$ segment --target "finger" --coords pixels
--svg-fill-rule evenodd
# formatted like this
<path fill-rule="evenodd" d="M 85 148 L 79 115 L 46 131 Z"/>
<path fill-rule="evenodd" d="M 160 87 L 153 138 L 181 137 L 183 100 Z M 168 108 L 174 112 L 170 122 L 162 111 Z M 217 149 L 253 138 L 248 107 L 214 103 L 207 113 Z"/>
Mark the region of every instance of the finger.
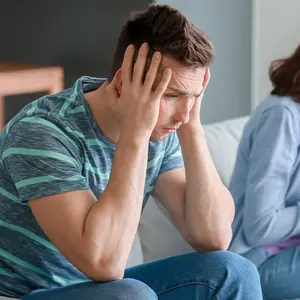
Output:
<path fill-rule="evenodd" d="M 132 79 L 132 68 L 134 53 L 135 50 L 134 45 L 129 45 L 126 50 L 124 56 L 122 66 L 122 73 L 121 78 L 123 83 L 130 83 Z"/>
<path fill-rule="evenodd" d="M 109 90 L 112 89 L 113 89 L 113 90 L 117 88 L 117 78 L 116 80 L 117 76 L 117 73 L 116 73 L 112 80 L 109 82 L 107 82 L 107 87 Z M 103 86 L 105 86 L 106 82 L 105 83 L 104 81 Z"/>
<path fill-rule="evenodd" d="M 147 43 L 143 43 L 140 48 L 139 50 L 137 59 L 133 69 L 133 83 L 135 83 L 139 85 L 143 82 L 142 81 L 144 74 L 145 70 L 145 66 L 149 50 L 149 47 Z"/>
<path fill-rule="evenodd" d="M 161 60 L 161 56 L 160 52 L 156 51 L 153 55 L 149 69 L 146 75 L 145 82 L 145 88 L 147 91 L 151 91 L 152 89 L 153 84 L 157 76 L 158 70 Z"/>
<path fill-rule="evenodd" d="M 117 85 L 116 80 L 117 75 L 115 75 L 113 79 L 112 79 L 110 83 L 106 82 L 103 84 L 104 87 L 107 86 L 108 91 L 114 95 L 114 96 L 118 98 L 120 96 L 119 93 Z"/>
<path fill-rule="evenodd" d="M 155 90 L 154 94 L 153 95 L 154 99 L 160 99 L 166 90 L 171 78 L 172 73 L 171 69 L 167 68 L 164 71 L 163 75 L 160 81 L 160 82 Z"/>

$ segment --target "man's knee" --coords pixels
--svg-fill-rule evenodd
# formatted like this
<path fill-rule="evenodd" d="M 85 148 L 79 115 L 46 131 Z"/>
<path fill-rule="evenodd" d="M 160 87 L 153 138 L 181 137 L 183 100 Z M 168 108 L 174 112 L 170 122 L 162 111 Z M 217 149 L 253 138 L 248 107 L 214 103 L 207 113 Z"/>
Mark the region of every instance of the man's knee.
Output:
<path fill-rule="evenodd" d="M 156 300 L 158 299 L 156 294 L 149 286 L 142 282 L 134 279 L 129 278 L 125 279 L 124 279 L 119 282 L 118 291 L 118 297 L 116 297 L 116 300 Z"/>
<path fill-rule="evenodd" d="M 216 256 L 216 261 L 222 266 L 229 277 L 233 278 L 237 281 L 245 281 L 259 284 L 260 280 L 258 271 L 256 267 L 253 263 L 241 256 L 237 254 L 233 253 L 229 251 L 216 251 L 211 253 Z"/>
<path fill-rule="evenodd" d="M 249 282 L 249 281 L 257 283 L 260 281 L 258 271 L 256 267 L 253 263 L 239 255 L 233 253 L 229 251 L 214 251 L 205 253 L 205 258 L 203 257 L 203 253 L 193 253 L 190 257 L 192 265 L 200 270 L 204 267 L 208 273 L 212 275 L 214 274 L 223 275 L 222 277 L 230 278 L 240 282 L 245 281 Z"/>

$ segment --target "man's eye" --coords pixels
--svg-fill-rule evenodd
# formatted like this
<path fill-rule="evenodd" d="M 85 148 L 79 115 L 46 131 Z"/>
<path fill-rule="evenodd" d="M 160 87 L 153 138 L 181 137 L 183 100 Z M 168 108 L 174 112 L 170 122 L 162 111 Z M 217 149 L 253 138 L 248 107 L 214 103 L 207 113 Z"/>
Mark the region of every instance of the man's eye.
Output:
<path fill-rule="evenodd" d="M 178 95 L 176 94 L 165 94 L 164 96 L 166 99 L 171 101 L 172 100 L 178 97 Z"/>

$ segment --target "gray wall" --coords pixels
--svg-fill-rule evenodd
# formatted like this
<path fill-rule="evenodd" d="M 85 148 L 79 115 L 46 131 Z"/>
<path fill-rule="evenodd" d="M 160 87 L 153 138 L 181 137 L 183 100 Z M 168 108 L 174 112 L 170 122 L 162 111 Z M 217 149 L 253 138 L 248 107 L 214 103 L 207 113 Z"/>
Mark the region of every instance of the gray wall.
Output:
<path fill-rule="evenodd" d="M 130 11 L 146 7 L 149 2 L 148 0 L 130 0 L 122 1 L 112 0 L 108 1 L 92 0 L 55 0 L 51 1 L 31 0 L 24 1 L 14 0 L 2 1 L 0 11 L 0 60 L 44 64 L 59 64 L 65 68 L 65 86 L 69 87 L 81 75 L 102 76 L 107 76 L 120 29 L 122 25 L 127 18 Z M 12 96 L 6 98 L 6 120 L 10 119 L 23 105 L 33 100 L 42 94 Z"/>
<path fill-rule="evenodd" d="M 257 105 L 269 94 L 272 89 L 272 85 L 269 76 L 268 72 L 270 64 L 273 60 L 290 56 L 292 53 L 300 43 L 300 36 L 299 32 L 300 26 L 300 19 L 299 15 L 300 9 L 300 0 L 289 0 L 288 2 L 280 0 L 266 0 L 262 1 L 258 0 L 253 0 L 256 4 L 254 8 L 254 18 L 257 20 L 254 27 L 255 49 L 253 60 L 253 106 Z M 280 17 L 280 22 L 277 21 Z"/>
<path fill-rule="evenodd" d="M 251 102 L 251 29 L 252 9 L 251 5 L 252 1 L 246 0 L 177 0 L 158 0 L 157 3 L 167 3 L 179 9 L 199 28 L 208 35 L 215 47 L 216 53 L 216 59 L 211 69 L 211 81 L 206 93 L 202 107 L 201 114 L 201 118 L 203 123 L 211 122 L 245 115 L 250 112 Z"/>
<path fill-rule="evenodd" d="M 25 1 L 9 0 L 2 3 L 0 11 L 0 35 L 1 39 L 0 60 L 16 61 L 32 63 L 49 64 L 59 64 L 65 68 L 65 86 L 69 87 L 80 75 L 106 76 L 112 60 L 112 56 L 119 32 L 121 26 L 126 19 L 130 11 L 143 8 L 148 4 L 149 0 L 104 1 L 94 0 L 55 0 L 51 1 L 29 0 Z M 210 37 L 215 46 L 217 57 L 212 67 L 212 78 L 206 94 L 201 113 L 201 119 L 205 123 L 239 116 L 250 113 L 250 71 L 251 1 L 245 0 L 169 0 L 157 2 L 167 2 L 179 9 Z M 6 115 L 8 120 L 25 104 L 34 99 L 41 94 L 35 94 L 28 96 L 17 96 L 7 97 L 6 104 Z"/>

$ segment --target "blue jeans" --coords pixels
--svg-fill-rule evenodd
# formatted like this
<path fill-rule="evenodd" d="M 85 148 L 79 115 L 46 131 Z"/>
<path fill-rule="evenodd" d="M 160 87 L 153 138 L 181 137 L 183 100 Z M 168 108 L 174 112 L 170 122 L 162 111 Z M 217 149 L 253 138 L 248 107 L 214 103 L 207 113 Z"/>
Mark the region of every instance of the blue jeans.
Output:
<path fill-rule="evenodd" d="M 259 272 L 261 277 L 261 284 L 264 296 L 264 299 L 268 300 L 291 299 L 300 298 L 300 285 L 299 281 L 300 277 L 300 246 L 296 246 L 298 247 L 288 249 L 281 252 L 268 258 L 259 268 Z"/>
<path fill-rule="evenodd" d="M 104 283 L 87 282 L 65 287 L 46 290 L 37 290 L 21 299 L 26 300 L 136 300 L 179 300 L 184 299 L 191 300 L 220 299 L 224 300 L 228 299 L 241 300 L 258 300 L 262 299 L 260 281 L 257 269 L 251 262 L 233 253 L 224 251 L 216 251 L 208 253 L 196 253 L 186 254 L 168 258 L 127 269 L 123 280 L 115 281 Z"/>

